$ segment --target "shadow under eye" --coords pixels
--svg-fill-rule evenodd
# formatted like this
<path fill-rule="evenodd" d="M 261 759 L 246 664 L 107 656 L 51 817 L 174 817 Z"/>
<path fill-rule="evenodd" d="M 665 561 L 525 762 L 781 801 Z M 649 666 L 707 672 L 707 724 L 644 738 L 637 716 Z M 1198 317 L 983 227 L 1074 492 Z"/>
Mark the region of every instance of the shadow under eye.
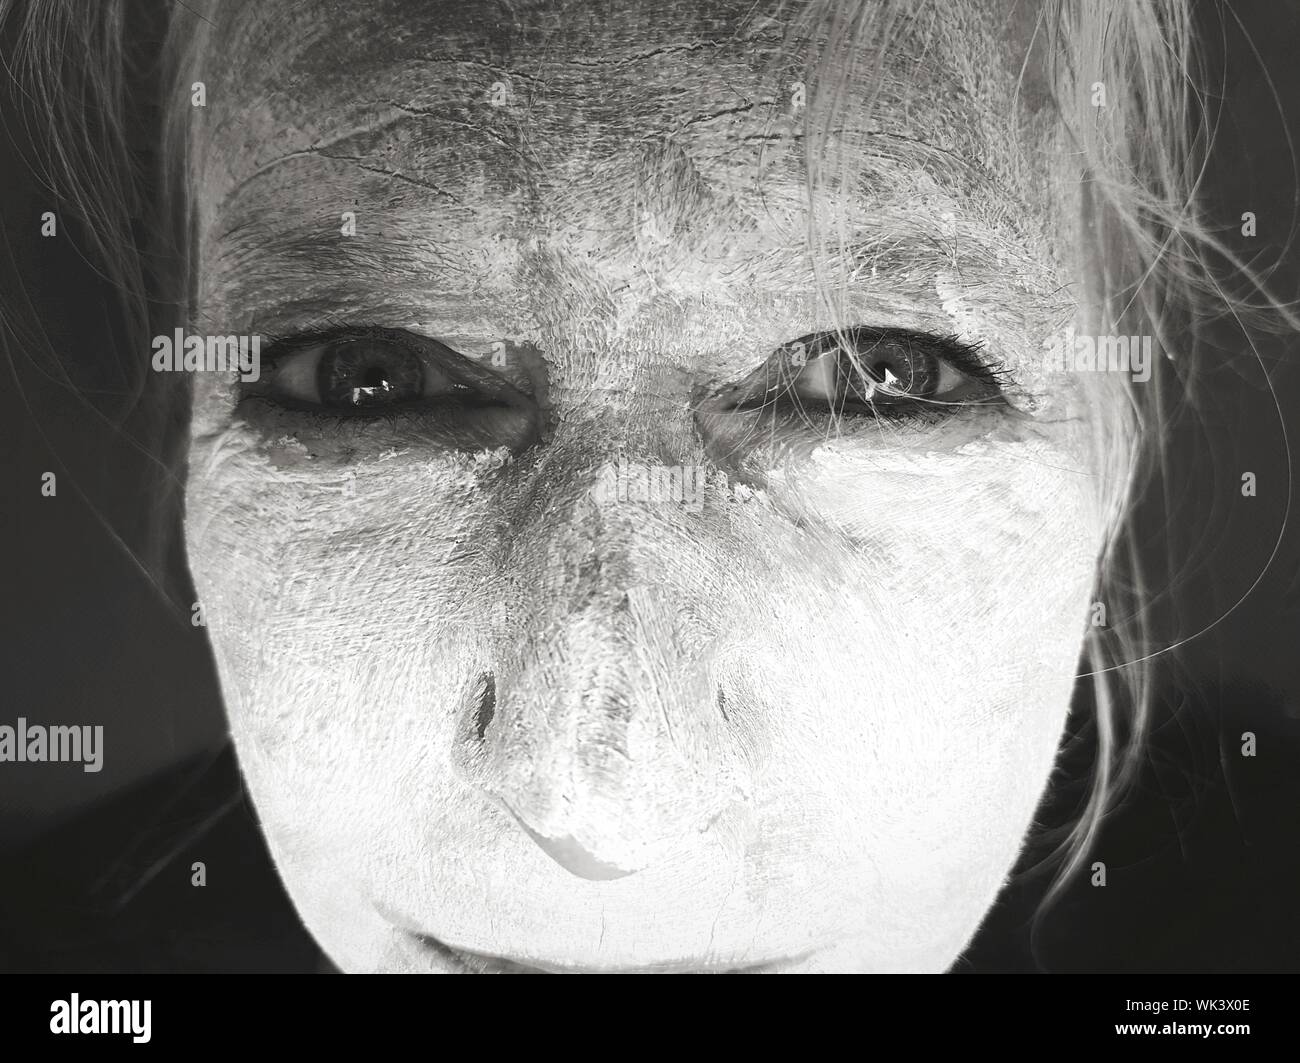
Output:
<path fill-rule="evenodd" d="M 512 453 L 521 453 L 542 440 L 542 416 L 536 409 L 485 401 L 451 399 L 390 408 L 377 415 L 339 415 L 330 411 L 290 409 L 255 395 L 245 398 L 237 405 L 237 419 L 267 445 L 298 444 L 307 457 L 351 462 L 411 450 L 477 452 L 505 447 Z"/>

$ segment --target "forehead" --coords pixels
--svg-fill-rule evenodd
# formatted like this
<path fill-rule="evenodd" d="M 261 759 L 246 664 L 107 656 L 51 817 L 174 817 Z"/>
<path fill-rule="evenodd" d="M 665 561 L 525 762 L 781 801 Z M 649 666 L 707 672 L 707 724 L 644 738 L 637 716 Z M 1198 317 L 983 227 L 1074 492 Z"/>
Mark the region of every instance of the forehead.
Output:
<path fill-rule="evenodd" d="M 849 251 L 845 266 L 871 278 L 871 297 L 903 326 L 946 326 L 941 277 L 954 278 L 993 306 L 1019 285 L 1038 299 L 1057 284 L 1043 270 L 1041 179 L 1032 178 L 1037 147 L 1017 134 L 1023 100 L 1016 90 L 1032 26 L 1026 5 L 1002 0 L 917 8 L 907 19 L 881 4 L 850 5 L 793 42 L 782 40 L 789 17 L 761 5 L 629 0 L 594 4 L 271 1 L 219 6 L 197 68 L 208 73 L 209 109 L 201 167 L 200 219 L 207 283 L 269 331 L 296 328 L 323 310 L 431 325 L 441 337 L 486 339 L 509 319 L 524 333 L 562 324 L 520 291 L 568 287 L 570 315 L 646 319 L 653 303 L 699 304 L 714 330 L 726 304 L 813 305 L 814 270 L 804 248 L 811 221 Z M 843 37 L 834 20 L 855 11 L 854 21 L 878 14 L 869 52 L 847 84 L 832 84 L 843 63 L 807 64 Z M 808 123 L 829 125 L 811 182 L 806 149 Z M 356 216 L 354 237 L 338 238 L 346 211 Z M 870 100 L 870 107 L 827 107 L 837 100 Z M 690 343 L 679 312 L 677 334 Z"/>
<path fill-rule="evenodd" d="M 793 26 L 788 57 L 797 65 L 851 39 L 871 51 L 863 75 L 878 83 L 887 104 L 895 93 L 914 100 L 928 93 L 987 87 L 1003 66 L 1018 71 L 1038 26 L 1038 0 L 959 0 L 945 5 L 908 0 L 541 0 L 529 3 L 445 0 L 220 0 L 203 20 L 209 71 L 247 99 L 279 94 L 276 106 L 299 104 L 306 115 L 323 108 L 336 112 L 397 87 L 423 87 L 429 79 L 479 81 L 513 73 L 536 82 L 538 107 L 559 96 L 594 113 L 617 111 L 635 119 L 649 116 L 637 101 L 647 95 L 671 94 L 682 107 L 698 101 L 716 103 L 729 83 L 749 70 L 769 76 L 774 51 Z M 609 88 L 614 95 L 590 93 L 593 82 Z M 310 95 L 284 91 L 308 88 Z"/>

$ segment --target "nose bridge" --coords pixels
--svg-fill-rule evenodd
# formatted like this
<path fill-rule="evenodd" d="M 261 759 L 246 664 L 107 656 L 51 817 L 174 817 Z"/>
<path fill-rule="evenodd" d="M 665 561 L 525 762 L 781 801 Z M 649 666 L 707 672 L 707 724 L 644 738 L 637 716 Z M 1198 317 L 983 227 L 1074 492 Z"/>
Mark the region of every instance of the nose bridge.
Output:
<path fill-rule="evenodd" d="M 524 481 L 511 503 L 500 562 L 506 577 L 520 589 L 526 609 L 536 614 L 577 613 L 597 599 L 608 601 L 611 616 L 622 612 L 621 599 L 636 585 L 661 585 L 670 544 L 690 543 L 694 530 L 688 514 L 699 512 L 707 479 L 692 453 L 688 419 L 652 416 L 623 407 L 560 425 L 535 467 L 524 474 Z"/>
<path fill-rule="evenodd" d="M 521 496 L 531 501 L 512 524 L 508 566 L 521 600 L 494 648 L 494 707 L 490 725 L 465 739 L 473 744 L 470 778 L 509 809 L 531 837 L 562 865 L 587 878 L 609 878 L 643 867 L 748 792 L 748 773 L 717 702 L 712 634 L 690 619 L 689 586 L 674 583 L 666 539 L 690 540 L 683 512 L 657 517 L 635 502 L 599 491 L 601 477 L 618 458 L 638 454 L 619 434 L 589 426 L 552 440 L 553 454 Z"/>

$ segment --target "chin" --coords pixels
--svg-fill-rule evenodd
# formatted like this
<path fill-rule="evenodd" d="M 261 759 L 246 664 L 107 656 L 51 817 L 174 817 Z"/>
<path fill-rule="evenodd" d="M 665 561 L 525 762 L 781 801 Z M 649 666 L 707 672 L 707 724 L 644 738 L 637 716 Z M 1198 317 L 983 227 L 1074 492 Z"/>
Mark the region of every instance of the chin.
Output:
<path fill-rule="evenodd" d="M 878 937 L 856 936 L 796 953 L 752 947 L 747 955 L 730 956 L 686 955 L 660 955 L 643 963 L 575 953 L 564 955 L 535 955 L 522 948 L 503 954 L 467 949 L 430 935 L 388 926 L 377 937 L 363 943 L 342 927 L 314 931 L 337 970 L 343 973 L 415 974 L 751 974 L 944 973 L 957 960 L 972 933 L 953 934 L 940 941 L 885 944 L 885 935 Z"/>

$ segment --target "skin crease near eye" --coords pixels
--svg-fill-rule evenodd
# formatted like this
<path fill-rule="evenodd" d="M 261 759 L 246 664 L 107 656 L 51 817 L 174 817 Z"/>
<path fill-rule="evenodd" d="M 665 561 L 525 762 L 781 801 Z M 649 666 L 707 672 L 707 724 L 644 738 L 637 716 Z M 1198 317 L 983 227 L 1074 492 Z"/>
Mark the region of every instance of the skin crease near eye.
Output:
<path fill-rule="evenodd" d="M 886 51 L 869 120 L 840 130 L 831 153 L 856 152 L 854 192 L 810 191 L 777 32 L 750 32 L 752 3 L 638 0 L 571 6 L 265 0 L 217 5 L 192 80 L 206 80 L 208 106 L 194 117 L 199 325 L 214 332 L 290 337 L 324 329 L 379 329 L 436 340 L 439 373 L 477 366 L 474 387 L 513 396 L 496 407 L 439 403 L 366 418 L 278 406 L 223 375 L 196 373 L 185 536 L 241 763 L 279 871 L 306 926 L 343 971 L 945 971 L 965 948 L 1013 866 L 1051 771 L 1068 709 L 1103 530 L 1086 440 L 1094 413 L 1069 378 L 1044 367 L 1044 338 L 1074 313 L 1073 202 L 1049 197 L 1060 145 L 1028 136 L 1015 86 L 1029 42 L 1010 29 L 1011 0 L 939 5 Z M 815 406 L 741 409 L 720 400 L 791 340 L 843 326 L 956 338 L 1000 366 L 999 400 L 932 415 L 831 417 Z M 805 236 L 812 216 L 863 261 L 835 307 L 822 298 Z"/>

